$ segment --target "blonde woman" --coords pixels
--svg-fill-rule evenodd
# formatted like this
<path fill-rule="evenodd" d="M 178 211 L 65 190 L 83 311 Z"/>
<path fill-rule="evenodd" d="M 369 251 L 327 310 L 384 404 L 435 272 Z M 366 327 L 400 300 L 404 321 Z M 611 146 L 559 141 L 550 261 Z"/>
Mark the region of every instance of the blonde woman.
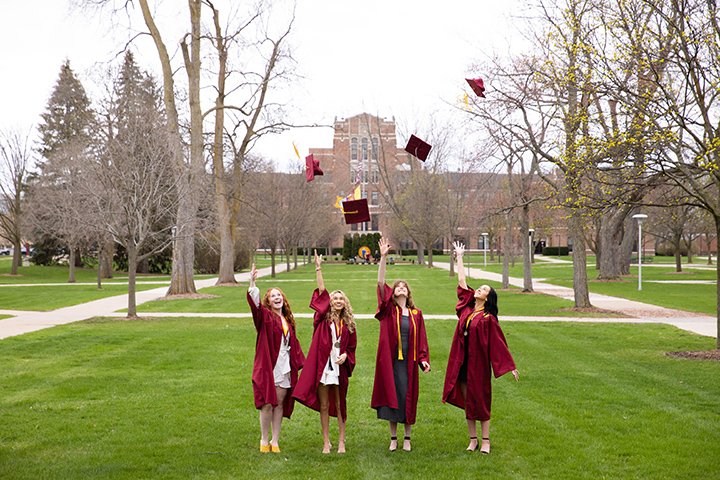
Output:
<path fill-rule="evenodd" d="M 332 447 L 329 437 L 329 416 L 337 417 L 339 430 L 338 453 L 345 453 L 345 436 L 347 415 L 346 400 L 350 378 L 356 363 L 355 351 L 357 343 L 356 330 L 351 304 L 344 292 L 338 289 L 329 294 L 325 288 L 322 272 L 322 257 L 315 252 L 315 259 L 317 287 L 313 294 L 310 306 L 314 311 L 314 331 L 303 373 L 298 382 L 294 395 L 297 400 L 307 406 L 320 412 L 320 416 L 323 439 L 323 453 L 330 453 Z"/>
<path fill-rule="evenodd" d="M 253 263 L 250 276 L 250 284 L 247 295 L 257 333 L 256 348 L 252 377 L 254 400 L 255 406 L 260 412 L 260 423 L 261 429 L 260 452 L 265 453 L 280 453 L 279 441 L 282 421 L 283 417 L 291 418 L 294 402 L 291 394 L 297 382 L 299 370 L 303 368 L 304 356 L 297 337 L 293 313 L 283 292 L 278 288 L 269 288 L 260 302 L 260 290 L 256 287 L 257 271 Z M 269 434 L 272 426 L 272 439 L 269 440 Z"/>

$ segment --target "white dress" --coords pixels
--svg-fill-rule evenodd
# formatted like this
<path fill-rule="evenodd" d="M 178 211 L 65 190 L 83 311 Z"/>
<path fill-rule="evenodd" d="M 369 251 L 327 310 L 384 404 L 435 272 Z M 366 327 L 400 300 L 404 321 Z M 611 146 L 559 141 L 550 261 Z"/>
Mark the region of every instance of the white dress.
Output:
<path fill-rule="evenodd" d="M 328 361 L 325 366 L 320 382 L 325 385 L 339 385 L 339 372 L 340 366 L 336 363 L 340 355 L 339 340 L 334 323 L 331 323 L 332 345 Z"/>
<path fill-rule="evenodd" d="M 289 342 L 290 338 L 290 333 L 288 330 L 288 333 L 284 334 L 282 340 L 276 361 L 275 362 L 273 372 L 275 386 L 282 388 L 290 388 L 291 386 L 290 372 L 291 372 L 289 351 L 290 353 L 290 346 Z M 252 287 L 247 290 L 258 309 L 260 305 L 260 296 L 258 287 Z"/>

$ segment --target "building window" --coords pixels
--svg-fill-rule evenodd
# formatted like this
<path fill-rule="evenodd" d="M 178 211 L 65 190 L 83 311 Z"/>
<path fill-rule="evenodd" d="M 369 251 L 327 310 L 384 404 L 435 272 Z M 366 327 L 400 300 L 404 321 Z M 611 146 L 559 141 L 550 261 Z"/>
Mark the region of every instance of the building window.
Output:
<path fill-rule="evenodd" d="M 378 138 L 373 136 L 372 141 L 372 159 L 377 161 L 378 157 Z"/>
<path fill-rule="evenodd" d="M 352 138 L 351 141 L 351 160 L 357 160 L 358 158 L 358 151 L 357 138 Z"/>
<path fill-rule="evenodd" d="M 379 229 L 379 215 L 377 214 L 371 214 L 371 230 L 374 231 L 378 231 Z M 372 192 L 375 193 L 377 192 Z"/>
<path fill-rule="evenodd" d="M 368 158 L 368 139 L 366 138 L 362 138 L 362 160 L 367 160 Z"/>
<path fill-rule="evenodd" d="M 373 169 L 370 174 L 371 176 L 371 183 L 376 184 L 379 182 L 379 171 L 374 169 Z"/>
<path fill-rule="evenodd" d="M 379 193 L 378 191 L 375 191 L 371 192 L 371 198 L 370 205 L 377 206 L 379 201 Z"/>

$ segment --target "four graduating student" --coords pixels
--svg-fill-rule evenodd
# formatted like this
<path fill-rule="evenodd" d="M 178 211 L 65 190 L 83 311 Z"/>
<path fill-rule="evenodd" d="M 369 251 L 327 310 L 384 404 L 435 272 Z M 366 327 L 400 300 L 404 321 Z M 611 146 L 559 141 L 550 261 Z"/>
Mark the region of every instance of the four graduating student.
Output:
<path fill-rule="evenodd" d="M 303 368 L 304 356 L 296 335 L 295 323 L 292 311 L 285 295 L 279 288 L 270 288 L 265 294 L 261 303 L 259 290 L 255 285 L 257 271 L 253 263 L 251 271 L 247 298 L 257 332 L 256 349 L 252 378 L 255 407 L 260 410 L 260 423 L 261 429 L 260 452 L 280 452 L 279 441 L 283 415 L 289 419 L 292 413 L 294 401 L 291 394 L 297 382 L 299 370 Z M 272 425 L 272 440 L 268 443 L 268 436 Z"/>
<path fill-rule="evenodd" d="M 411 429 L 416 420 L 416 412 L 419 389 L 418 367 L 426 373 L 430 371 L 428 345 L 422 312 L 414 305 L 411 292 L 407 282 L 399 280 L 394 283 L 392 288 L 385 283 L 386 263 L 390 245 L 383 237 L 380 241 L 380 252 L 381 256 L 378 273 L 378 308 L 375 317 L 380 321 L 380 328 L 376 359 L 376 365 L 371 405 L 377 412 L 378 418 L 389 421 L 391 440 L 389 449 L 394 452 L 397 448 L 397 423 L 404 423 L 404 437 L 403 450 L 411 451 Z"/>
<path fill-rule="evenodd" d="M 497 319 L 497 294 L 491 286 L 483 285 L 475 291 L 467 286 L 463 264 L 464 245 L 454 242 L 454 250 L 457 260 L 458 281 L 456 313 L 459 319 L 452 341 L 446 373 L 442 401 L 465 410 L 470 440 L 467 450 L 473 451 L 478 448 L 476 421 L 481 421 L 482 438 L 481 453 L 489 454 L 490 450 L 489 428 L 491 399 L 491 376 L 499 377 L 510 371 L 518 381 L 518 372 Z"/>
<path fill-rule="evenodd" d="M 318 287 L 313 293 L 310 306 L 314 311 L 314 332 L 303 372 L 293 395 L 298 401 L 315 410 L 319 410 L 324 444 L 322 453 L 329 453 L 332 447 L 329 438 L 329 416 L 337 417 L 339 430 L 338 453 L 345 453 L 345 430 L 347 415 L 346 401 L 349 379 L 355 366 L 355 352 L 357 343 L 356 328 L 350 303 L 344 292 L 336 290 L 329 294 L 325 288 L 321 267 L 322 259 L 315 253 L 316 278 Z"/>

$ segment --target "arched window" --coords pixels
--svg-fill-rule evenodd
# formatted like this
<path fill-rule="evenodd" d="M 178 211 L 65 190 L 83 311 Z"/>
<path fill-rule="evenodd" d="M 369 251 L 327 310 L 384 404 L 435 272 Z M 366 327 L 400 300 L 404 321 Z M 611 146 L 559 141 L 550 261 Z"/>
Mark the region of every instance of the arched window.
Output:
<path fill-rule="evenodd" d="M 368 139 L 366 138 L 362 138 L 362 160 L 367 160 L 368 158 Z"/>
<path fill-rule="evenodd" d="M 358 158 L 358 147 L 357 138 L 352 138 L 351 141 L 351 160 L 357 160 Z"/>
<path fill-rule="evenodd" d="M 373 160 L 377 160 L 378 158 L 378 138 L 373 136 L 372 141 L 372 151 L 371 155 Z"/>

